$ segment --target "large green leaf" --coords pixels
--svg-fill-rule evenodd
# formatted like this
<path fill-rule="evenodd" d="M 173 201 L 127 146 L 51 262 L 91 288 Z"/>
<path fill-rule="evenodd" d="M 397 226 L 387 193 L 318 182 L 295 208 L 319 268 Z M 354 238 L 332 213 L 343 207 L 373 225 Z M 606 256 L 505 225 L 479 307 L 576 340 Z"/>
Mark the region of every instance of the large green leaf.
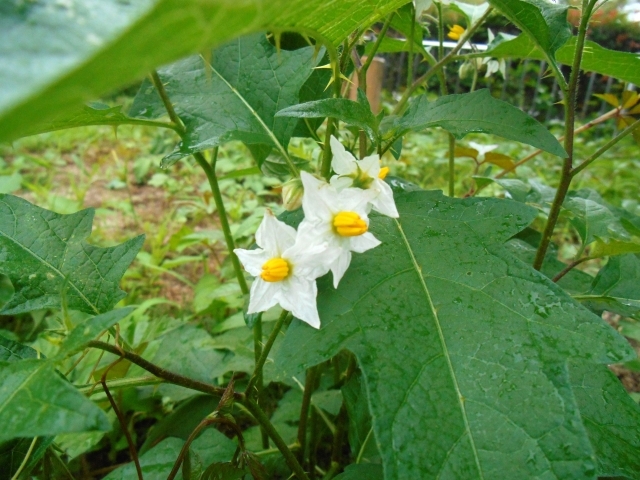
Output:
<path fill-rule="evenodd" d="M 610 257 L 608 262 L 600 271 L 594 280 L 590 290 L 584 294 L 575 297 L 587 305 L 596 312 L 609 311 L 623 316 L 632 317 L 640 320 L 640 258 L 634 254 L 621 255 L 623 256 Z"/>
<path fill-rule="evenodd" d="M 213 52 L 210 65 L 198 56 L 188 58 L 160 70 L 159 74 L 166 87 L 167 92 L 187 130 L 186 138 L 172 154 L 165 158 L 164 164 L 170 164 L 185 156 L 217 146 L 232 140 L 240 140 L 247 144 L 286 148 L 297 123 L 294 118 L 274 118 L 277 111 L 298 103 L 300 90 L 310 76 L 319 56 L 312 46 L 293 51 L 277 50 L 267 39 L 264 34 L 255 34 L 231 41 Z M 155 117 L 166 113 L 163 104 L 148 80 L 144 82 L 130 112 L 131 116 Z"/>
<path fill-rule="evenodd" d="M 622 477 L 636 479 L 640 478 L 640 455 L 640 407 L 631 398 L 615 376 L 604 366 L 575 365 L 570 362 L 569 369 L 574 394 L 587 432 L 596 454 L 598 465 L 598 477 Z"/>
<path fill-rule="evenodd" d="M 570 391 L 564 363 L 567 359 L 608 364 L 635 356 L 631 348 L 611 327 L 567 296 L 556 284 L 509 254 L 502 244 L 534 219 L 537 211 L 524 205 L 505 200 L 475 198 L 462 200 L 445 197 L 439 192 L 413 192 L 395 195 L 400 219 L 372 216 L 370 230 L 383 244 L 355 257 L 336 291 L 326 277 L 319 281 L 318 304 L 322 325 L 318 331 L 298 321 L 291 324 L 275 362 L 295 371 L 324 361 L 344 348 L 355 353 L 366 382 L 376 441 L 379 446 L 387 479 L 424 478 L 496 479 L 571 478 L 593 478 L 593 453 Z"/>
<path fill-rule="evenodd" d="M 528 37 L 544 54 L 549 61 L 555 63 L 555 52 L 566 43 L 571 36 L 571 27 L 567 20 L 567 13 L 568 5 L 559 5 L 543 0 L 489 0 L 490 4 L 498 9 L 512 22 L 522 30 Z"/>
<path fill-rule="evenodd" d="M 509 103 L 493 98 L 488 89 L 482 89 L 472 93 L 443 96 L 430 103 L 424 94 L 413 100 L 405 113 L 400 117 L 389 117 L 381 123 L 381 134 L 387 138 L 396 138 L 410 131 L 418 131 L 438 126 L 447 130 L 459 139 L 471 132 L 480 132 L 494 134 L 512 140 L 531 145 L 561 157 L 566 157 L 566 153 L 558 141 L 542 124 Z"/>
<path fill-rule="evenodd" d="M 584 50 L 581 65 L 582 70 L 599 73 L 603 75 L 610 76 L 635 84 L 640 84 L 640 56 L 634 53 L 609 50 L 591 41 L 587 41 Z M 498 43 L 487 51 L 485 55 L 499 58 L 521 58 L 544 59 L 544 56 L 528 36 L 522 34 L 514 39 Z M 557 51 L 556 58 L 561 64 L 571 65 L 574 57 L 576 40 L 575 36 Z"/>
<path fill-rule="evenodd" d="M 20 437 L 48 436 L 63 433 L 87 431 L 106 431 L 110 429 L 110 422 L 101 410 L 81 394 L 61 376 L 55 370 L 50 362 L 42 360 L 24 360 L 8 364 L 0 364 L 0 424 L 4 426 L 0 432 L 0 442 Z"/>
<path fill-rule="evenodd" d="M 38 358 L 38 352 L 32 348 L 13 341 L 2 336 L 0 336 L 0 362 L 4 362 L 11 363 L 30 358 Z"/>
<path fill-rule="evenodd" d="M 118 288 L 119 281 L 142 245 L 145 236 L 139 236 L 115 247 L 99 248 L 86 243 L 85 239 L 90 236 L 94 210 L 88 209 L 69 215 L 62 215 L 40 208 L 20 198 L 9 195 L 0 195 L 0 271 L 8 276 L 12 282 L 15 290 L 14 296 L 2 309 L 2 314 L 12 314 L 26 312 L 38 309 L 60 307 L 63 294 L 69 308 L 95 314 L 108 311 L 126 294 Z"/>
<path fill-rule="evenodd" d="M 43 0 L 36 2 L 7 0 L 0 3 L 0 60 L 3 66 L 0 73 L 0 141 L 22 136 L 34 123 L 50 120 L 120 86 L 144 77 L 151 69 L 248 33 L 273 29 L 304 30 L 307 35 L 316 32 L 337 46 L 357 26 L 373 24 L 408 0 L 347 0 L 336 3 L 319 0 L 248 0 L 236 2 L 225 0 L 139 0 L 132 2 L 117 0 Z"/>

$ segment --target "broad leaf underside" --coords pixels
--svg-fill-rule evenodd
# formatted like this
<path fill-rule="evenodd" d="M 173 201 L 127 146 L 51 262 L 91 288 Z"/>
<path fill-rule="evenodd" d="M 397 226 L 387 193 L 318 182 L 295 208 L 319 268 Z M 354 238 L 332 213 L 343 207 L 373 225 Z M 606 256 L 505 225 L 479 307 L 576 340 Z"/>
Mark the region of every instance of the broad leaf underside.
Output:
<path fill-rule="evenodd" d="M 319 309 L 323 327 L 318 332 L 297 321 L 290 327 L 276 361 L 296 371 L 329 358 L 344 348 L 355 353 L 365 376 L 376 437 L 388 479 L 421 478 L 520 478 L 594 478 L 596 460 L 572 394 L 565 361 L 611 363 L 634 356 L 628 344 L 605 323 L 567 296 L 559 287 L 508 253 L 502 244 L 532 221 L 536 212 L 529 207 L 509 201 L 490 199 L 453 200 L 431 191 L 396 194 L 400 220 L 373 216 L 371 229 L 383 245 L 362 255 L 356 255 L 338 290 L 334 290 L 326 278 L 320 281 Z"/>

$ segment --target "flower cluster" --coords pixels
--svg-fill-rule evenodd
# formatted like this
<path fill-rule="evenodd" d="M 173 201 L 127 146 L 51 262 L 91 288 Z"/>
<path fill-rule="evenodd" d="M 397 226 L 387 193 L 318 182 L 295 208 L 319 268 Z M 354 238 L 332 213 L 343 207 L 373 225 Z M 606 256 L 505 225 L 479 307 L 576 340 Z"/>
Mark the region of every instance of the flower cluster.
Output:
<path fill-rule="evenodd" d="M 333 155 L 332 167 L 335 174 L 328 183 L 302 171 L 300 180 L 303 188 L 302 205 L 305 217 L 296 230 L 280 221 L 268 210 L 256 234 L 256 242 L 259 248 L 253 250 L 235 249 L 236 254 L 246 269 L 255 279 L 251 288 L 248 314 L 262 312 L 278 304 L 301 320 L 316 328 L 321 326 L 316 304 L 317 288 L 315 279 L 332 271 L 334 288 L 338 286 L 351 261 L 352 252 L 362 253 L 381 244 L 369 230 L 368 213 L 372 210 L 397 219 L 398 215 L 391 189 L 384 179 L 389 169 L 381 166 L 378 154 L 357 160 L 332 136 L 331 147 Z"/>

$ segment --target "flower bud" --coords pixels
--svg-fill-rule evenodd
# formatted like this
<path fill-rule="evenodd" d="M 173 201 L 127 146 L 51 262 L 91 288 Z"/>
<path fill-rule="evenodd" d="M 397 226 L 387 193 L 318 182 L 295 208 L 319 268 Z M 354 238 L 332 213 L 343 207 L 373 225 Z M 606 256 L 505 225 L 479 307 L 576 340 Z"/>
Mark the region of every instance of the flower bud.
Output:
<path fill-rule="evenodd" d="M 302 203 L 302 199 L 304 191 L 303 187 L 302 182 L 299 178 L 295 178 L 288 181 L 283 185 L 282 189 L 283 207 L 288 211 L 292 211 L 298 209 Z"/>

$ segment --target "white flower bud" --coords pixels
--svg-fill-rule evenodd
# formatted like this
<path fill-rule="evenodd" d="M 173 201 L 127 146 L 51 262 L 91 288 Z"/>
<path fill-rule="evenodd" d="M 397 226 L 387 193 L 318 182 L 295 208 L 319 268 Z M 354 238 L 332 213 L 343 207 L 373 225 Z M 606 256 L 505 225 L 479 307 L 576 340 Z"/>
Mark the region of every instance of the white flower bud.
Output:
<path fill-rule="evenodd" d="M 288 181 L 283 185 L 282 190 L 283 206 L 288 211 L 292 211 L 298 209 L 302 204 L 302 200 L 304 189 L 300 178 L 295 178 Z"/>

